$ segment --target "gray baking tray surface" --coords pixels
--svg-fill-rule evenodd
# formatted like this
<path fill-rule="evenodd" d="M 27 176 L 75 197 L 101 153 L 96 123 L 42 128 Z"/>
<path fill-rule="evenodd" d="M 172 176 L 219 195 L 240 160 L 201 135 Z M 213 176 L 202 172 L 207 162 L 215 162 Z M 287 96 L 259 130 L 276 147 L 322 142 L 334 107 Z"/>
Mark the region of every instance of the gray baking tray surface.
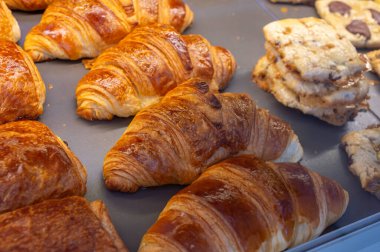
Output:
<path fill-rule="evenodd" d="M 380 94 L 380 85 L 372 87 L 370 102 L 374 111 L 361 114 L 352 122 L 343 127 L 331 126 L 317 119 L 281 105 L 269 94 L 261 90 L 251 82 L 251 70 L 259 57 L 265 54 L 262 27 L 266 24 L 277 19 L 288 17 L 316 16 L 313 7 L 269 4 L 266 0 L 186 0 L 195 13 L 195 23 L 185 32 L 201 34 L 214 44 L 228 48 L 235 55 L 238 65 L 237 73 L 227 89 L 226 92 L 246 92 L 262 107 L 268 109 L 273 113 L 290 123 L 300 139 L 305 151 L 302 164 L 318 172 L 339 182 L 350 193 L 350 203 L 344 216 L 336 223 L 327 229 L 324 235 L 375 214 L 380 211 L 380 202 L 375 197 L 361 189 L 358 179 L 348 171 L 346 153 L 339 147 L 340 139 L 347 131 L 361 129 L 380 122 L 376 114 L 376 103 L 379 104 Z M 87 72 L 80 62 L 56 61 L 37 64 L 47 87 L 47 96 L 44 113 L 39 120 L 48 125 L 55 133 L 68 142 L 69 146 L 88 169 L 88 178 L 86 198 L 90 200 L 102 199 L 106 204 L 114 225 L 130 251 L 137 251 L 142 236 L 154 222 L 170 197 L 183 187 L 177 186 L 167 186 L 141 190 L 134 194 L 108 191 L 103 184 L 102 173 L 102 165 L 104 156 L 124 132 L 131 119 L 118 118 L 111 121 L 99 121 L 91 122 L 80 119 L 76 114 L 75 88 L 81 77 Z M 13 12 L 22 29 L 22 45 L 26 34 L 30 28 L 39 22 L 42 13 L 31 13 Z"/>

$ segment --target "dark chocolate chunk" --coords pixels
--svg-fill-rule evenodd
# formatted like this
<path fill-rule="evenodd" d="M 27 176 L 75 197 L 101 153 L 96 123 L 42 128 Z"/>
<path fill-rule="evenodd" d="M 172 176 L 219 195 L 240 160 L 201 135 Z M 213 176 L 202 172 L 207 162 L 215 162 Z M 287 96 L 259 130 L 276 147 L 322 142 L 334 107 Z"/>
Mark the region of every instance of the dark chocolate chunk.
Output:
<path fill-rule="evenodd" d="M 330 13 L 338 13 L 342 15 L 349 14 L 350 14 L 351 7 L 343 2 L 339 1 L 333 1 L 328 5 Z"/>
<path fill-rule="evenodd" d="M 363 36 L 368 40 L 371 38 L 371 33 L 369 29 L 369 28 L 365 22 L 358 20 L 353 20 L 347 27 L 346 25 L 346 29 L 353 34 L 359 34 Z"/>
<path fill-rule="evenodd" d="M 333 73 L 329 73 L 329 80 L 334 81 L 336 81 L 342 78 L 342 76 L 337 75 L 339 76 L 334 76 Z"/>
<path fill-rule="evenodd" d="M 369 10 L 371 13 L 373 19 L 380 25 L 380 12 L 376 10 L 372 9 L 369 9 Z"/>

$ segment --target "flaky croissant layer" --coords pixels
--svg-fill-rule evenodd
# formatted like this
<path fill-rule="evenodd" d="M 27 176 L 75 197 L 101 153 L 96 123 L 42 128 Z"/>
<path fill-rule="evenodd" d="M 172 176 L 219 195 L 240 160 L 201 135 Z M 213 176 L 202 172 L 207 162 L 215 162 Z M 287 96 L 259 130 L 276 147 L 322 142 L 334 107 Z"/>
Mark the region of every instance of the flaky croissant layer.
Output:
<path fill-rule="evenodd" d="M 142 0 L 55 0 L 47 8 L 42 17 L 41 22 L 30 31 L 26 37 L 24 47 L 26 51 L 30 54 L 34 61 L 43 61 L 57 58 L 75 60 L 82 58 L 92 58 L 97 56 L 104 50 L 117 43 L 133 30 L 134 27 L 139 24 L 144 25 L 154 23 L 160 23 L 173 25 L 178 31 L 182 31 L 190 25 L 193 19 L 193 14 L 189 7 L 180 0 L 156 0 L 152 1 Z"/>
<path fill-rule="evenodd" d="M 124 133 L 115 145 L 107 154 L 104 161 L 104 177 L 106 185 L 109 189 L 123 191 L 135 191 L 140 187 L 155 186 L 167 184 L 189 184 L 199 176 L 203 170 L 209 166 L 226 158 L 239 154 L 254 154 L 266 160 L 298 161 L 302 157 L 303 151 L 297 137 L 289 125 L 265 110 L 256 107 L 256 105 L 248 95 L 231 93 L 219 93 L 210 89 L 208 83 L 195 79 L 191 79 L 172 90 L 158 104 L 148 107 L 137 114 Z"/>
<path fill-rule="evenodd" d="M 199 35 L 181 35 L 172 26 L 159 24 L 139 27 L 129 34 L 117 45 L 108 49 L 99 56 L 93 64 L 89 73 L 82 78 L 77 87 L 76 94 L 78 107 L 77 112 L 80 117 L 90 120 L 112 119 L 114 115 L 121 117 L 127 117 L 135 114 L 142 109 L 157 102 L 169 91 L 181 83 L 193 77 L 201 78 L 210 83 L 211 89 L 216 90 L 223 89 L 232 77 L 236 68 L 235 59 L 229 51 L 221 47 L 213 46 L 204 38 Z"/>
<path fill-rule="evenodd" d="M 346 210 L 349 198 L 347 192 L 337 183 L 297 164 L 287 163 L 276 164 L 262 161 L 252 156 L 241 156 L 224 161 L 215 165 L 206 170 L 198 179 L 171 198 L 156 222 L 143 237 L 140 247 L 139 252 L 157 251 L 178 252 L 192 251 L 225 252 L 229 251 L 244 252 L 262 251 L 269 252 L 278 252 L 307 241 L 320 235 L 325 228 L 338 220 Z"/>

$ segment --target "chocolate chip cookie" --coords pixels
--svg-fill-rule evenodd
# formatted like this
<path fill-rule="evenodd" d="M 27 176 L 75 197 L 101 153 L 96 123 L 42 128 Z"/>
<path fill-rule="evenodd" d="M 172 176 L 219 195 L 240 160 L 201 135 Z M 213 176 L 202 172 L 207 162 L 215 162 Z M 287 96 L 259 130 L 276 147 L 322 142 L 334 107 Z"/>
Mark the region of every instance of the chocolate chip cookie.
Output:
<path fill-rule="evenodd" d="M 269 45 L 277 51 L 280 58 L 289 70 L 297 72 L 303 80 L 314 82 L 329 82 L 335 85 L 341 86 L 345 86 L 350 78 L 365 70 L 365 59 L 361 58 L 358 54 L 355 48 L 346 38 L 338 34 L 334 28 L 323 20 L 313 17 L 300 19 L 285 19 L 268 24 L 263 28 L 266 41 L 266 49 L 269 56 L 276 57 L 276 55 L 271 55 L 271 51 L 267 49 Z"/>
<path fill-rule="evenodd" d="M 299 110 L 306 114 L 312 115 L 330 124 L 337 126 L 342 126 L 349 120 L 356 116 L 357 112 L 366 105 L 361 103 L 363 102 L 365 97 L 355 99 L 355 101 L 349 102 L 344 102 L 344 98 L 337 101 L 334 92 L 324 96 L 320 96 L 317 89 L 319 85 L 315 84 L 316 93 L 308 95 L 303 95 L 289 88 L 289 75 L 283 75 L 279 73 L 274 64 L 269 62 L 267 56 L 263 56 L 258 62 L 252 73 L 253 79 L 259 87 L 273 94 L 276 99 L 283 105 Z M 364 79 L 354 87 L 351 87 L 351 91 L 344 91 L 338 90 L 335 92 L 346 92 L 345 94 L 349 96 L 361 89 L 365 96 L 368 92 L 368 84 Z M 299 86 L 304 85 L 300 81 Z"/>
<path fill-rule="evenodd" d="M 370 82 L 363 74 L 367 69 L 367 58 L 357 53 L 356 49 L 348 39 L 338 34 L 336 30 L 324 20 L 316 18 L 305 18 L 301 19 L 286 19 L 273 22 L 265 26 L 264 30 L 266 55 L 259 60 L 252 73 L 253 81 L 261 88 L 273 94 L 276 99 L 284 105 L 314 116 L 333 125 L 339 126 L 343 125 L 349 120 L 356 116 L 359 110 L 366 106 L 366 101 L 369 89 Z"/>
<path fill-rule="evenodd" d="M 372 67 L 372 71 L 376 73 L 379 77 L 380 75 L 380 50 L 375 50 L 368 53 L 367 54 L 368 57 L 370 61 L 370 63 Z"/>
<path fill-rule="evenodd" d="M 360 178 L 361 186 L 366 190 L 374 194 L 378 198 L 380 199 L 380 126 L 376 126 L 374 127 L 359 131 L 354 131 L 347 134 L 342 138 L 342 143 L 349 157 L 350 161 L 349 168 L 352 173 Z"/>
<path fill-rule="evenodd" d="M 326 0 L 317 0 L 315 3 L 316 10 L 320 16 L 337 29 L 338 32 L 345 36 L 358 48 L 380 48 L 380 4 L 372 1 L 368 1 L 346 0 L 342 1 Z"/>

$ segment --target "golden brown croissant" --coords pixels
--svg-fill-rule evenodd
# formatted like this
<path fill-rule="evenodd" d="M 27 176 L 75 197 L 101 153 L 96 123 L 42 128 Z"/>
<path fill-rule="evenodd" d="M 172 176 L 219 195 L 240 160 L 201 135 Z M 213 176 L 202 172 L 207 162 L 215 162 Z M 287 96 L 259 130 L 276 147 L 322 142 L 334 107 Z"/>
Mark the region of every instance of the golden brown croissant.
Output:
<path fill-rule="evenodd" d="M 57 200 L 49 200 L 0 215 L 0 251 L 15 251 L 32 252 L 37 251 L 41 252 L 60 251 L 87 251 L 128 252 L 116 231 L 109 217 L 106 207 L 102 201 L 87 202 L 84 198 L 75 196 Z"/>
<path fill-rule="evenodd" d="M 30 11 L 43 10 L 54 0 L 4 0 L 10 9 L 17 10 Z"/>
<path fill-rule="evenodd" d="M 60 198 L 72 195 L 84 195 L 86 191 L 86 180 L 87 174 L 84 167 L 74 154 L 59 137 L 56 136 L 48 127 L 41 123 L 36 121 L 18 121 L 0 125 L 0 213 L 52 198 Z"/>
<path fill-rule="evenodd" d="M 0 88 L 1 92 L 0 99 L 0 124 L 11 121 L 23 118 L 34 119 L 43 113 L 43 104 L 45 100 L 45 86 L 36 66 L 29 56 L 16 44 L 10 41 L 0 39 L 0 60 L 1 64 L 0 71 Z"/>
<path fill-rule="evenodd" d="M 13 16 L 11 12 L 8 8 L 6 4 L 3 0 L 0 0 L 0 39 L 4 39 L 16 42 L 20 39 L 21 35 L 20 29 L 17 21 Z"/>
<path fill-rule="evenodd" d="M 137 114 L 115 146 L 108 153 L 104 162 L 104 177 L 106 186 L 110 189 L 124 191 L 136 191 L 139 187 L 155 186 L 167 184 L 187 184 L 196 179 L 205 168 L 219 161 L 237 154 L 253 154 L 266 160 L 289 161 L 295 162 L 301 158 L 303 151 L 297 137 L 288 124 L 264 110 L 258 108 L 248 95 L 231 93 L 220 93 L 210 91 L 207 83 L 193 79 L 180 85 L 168 93 L 159 104 L 150 106 Z"/>
<path fill-rule="evenodd" d="M 320 235 L 325 228 L 339 219 L 345 211 L 348 203 L 348 193 L 336 182 L 305 168 L 298 164 L 286 163 L 276 164 L 262 161 L 252 156 L 241 156 L 224 161 L 206 170 L 198 179 L 171 198 L 156 222 L 148 231 L 143 238 L 138 252 L 153 251 L 210 251 L 234 251 L 238 252 L 249 251 L 281 251 L 309 240 Z"/>
<path fill-rule="evenodd" d="M 199 35 L 181 35 L 168 25 L 149 25 L 151 26 L 138 27 L 117 45 L 108 49 L 99 56 L 93 65 L 91 71 L 79 82 L 76 93 L 78 106 L 77 111 L 78 115 L 88 120 L 101 119 L 112 119 L 114 115 L 121 117 L 127 117 L 135 114 L 145 107 L 158 102 L 162 96 L 179 84 L 192 77 L 199 77 L 209 82 L 214 91 L 225 87 L 235 71 L 236 66 L 234 58 L 230 52 L 224 48 L 212 46 L 208 41 Z"/>
<path fill-rule="evenodd" d="M 55 58 L 75 60 L 82 58 L 98 56 L 100 52 L 109 47 L 116 44 L 122 39 L 138 24 L 143 25 L 156 22 L 173 25 L 178 31 L 182 31 L 189 26 L 193 18 L 193 14 L 189 7 L 180 0 L 156 0 L 152 1 L 144 0 L 55 0 L 48 7 L 42 17 L 41 22 L 30 31 L 26 37 L 24 47 L 27 52 L 31 55 L 34 61 L 42 61 Z"/>

